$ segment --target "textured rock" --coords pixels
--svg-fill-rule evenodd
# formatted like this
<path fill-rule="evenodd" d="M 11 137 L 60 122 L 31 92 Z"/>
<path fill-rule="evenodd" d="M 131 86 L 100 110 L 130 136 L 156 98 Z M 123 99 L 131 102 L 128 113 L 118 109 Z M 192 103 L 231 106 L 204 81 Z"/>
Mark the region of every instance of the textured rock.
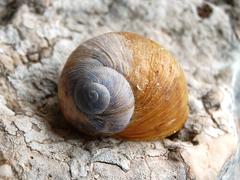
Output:
<path fill-rule="evenodd" d="M 13 173 L 10 165 L 6 164 L 4 164 L 0 166 L 0 177 L 5 178 L 9 178 L 13 176 Z"/>
<path fill-rule="evenodd" d="M 77 0 L 70 1 L 58 0 L 53 1 L 47 0 L 36 1 L 32 0 L 6 1 L 0 1 L 0 16 L 1 20 L 0 33 L 0 178 L 13 179 L 205 179 L 237 179 L 239 172 L 239 149 L 239 107 L 239 71 L 240 46 L 239 39 L 239 9 L 240 5 L 237 0 L 232 4 L 227 1 L 179 0 L 150 1 L 130 0 L 103 0 L 99 1 Z M 176 134 L 161 141 L 147 142 L 137 142 L 123 141 L 110 138 L 89 139 L 80 134 L 65 122 L 58 106 L 57 93 L 57 85 L 60 72 L 68 56 L 78 44 L 89 38 L 110 31 L 133 31 L 155 40 L 162 44 L 173 53 L 183 66 L 188 81 L 190 114 L 187 122 L 182 130 Z"/>

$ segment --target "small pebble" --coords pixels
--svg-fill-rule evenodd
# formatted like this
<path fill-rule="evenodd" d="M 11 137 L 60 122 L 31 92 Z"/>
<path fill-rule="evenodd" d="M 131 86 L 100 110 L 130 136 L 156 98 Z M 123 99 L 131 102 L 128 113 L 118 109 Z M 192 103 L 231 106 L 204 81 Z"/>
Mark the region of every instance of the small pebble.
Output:
<path fill-rule="evenodd" d="M 4 164 L 0 166 L 0 177 L 12 177 L 13 175 L 12 169 L 10 165 L 8 164 Z"/>

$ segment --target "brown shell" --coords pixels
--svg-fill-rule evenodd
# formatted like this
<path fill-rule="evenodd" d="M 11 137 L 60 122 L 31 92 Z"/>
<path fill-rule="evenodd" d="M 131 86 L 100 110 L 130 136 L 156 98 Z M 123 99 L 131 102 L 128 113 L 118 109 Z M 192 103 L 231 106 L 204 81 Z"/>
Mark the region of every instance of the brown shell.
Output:
<path fill-rule="evenodd" d="M 94 41 L 93 46 L 101 47 L 100 50 L 103 50 L 115 62 L 109 61 L 103 62 L 119 72 L 124 75 L 124 76 L 131 86 L 134 96 L 135 104 L 134 112 L 130 124 L 121 132 L 114 134 L 114 137 L 132 140 L 151 140 L 163 138 L 176 132 L 182 128 L 188 116 L 188 105 L 187 86 L 183 71 L 181 67 L 170 53 L 158 44 L 137 34 L 126 32 L 120 33 L 109 33 L 96 37 L 86 43 Z M 80 124 L 85 124 L 88 120 L 84 113 L 79 112 L 68 90 L 70 88 L 67 77 L 65 75 L 69 69 L 71 69 L 79 62 L 78 56 L 88 56 L 91 52 L 82 51 L 80 45 L 69 58 L 64 68 L 59 85 L 59 99 L 62 110 L 66 118 L 77 127 Z M 87 133 L 88 129 L 80 130 Z M 126 107 L 131 107 L 130 105 L 126 105 Z"/>

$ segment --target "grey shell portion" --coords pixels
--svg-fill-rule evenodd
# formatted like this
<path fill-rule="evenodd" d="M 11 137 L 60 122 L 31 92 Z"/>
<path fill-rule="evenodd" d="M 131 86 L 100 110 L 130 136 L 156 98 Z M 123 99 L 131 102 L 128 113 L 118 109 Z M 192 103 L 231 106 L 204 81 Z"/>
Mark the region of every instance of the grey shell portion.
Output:
<path fill-rule="evenodd" d="M 131 71 L 132 52 L 126 47 L 126 39 L 118 34 L 109 33 L 97 37 L 85 42 L 76 49 L 72 54 L 68 60 L 72 62 L 70 67 L 64 70 L 63 75 L 67 76 L 69 91 L 72 95 L 77 109 L 83 113 L 87 118 L 87 122 L 89 130 L 97 134 L 113 134 L 121 131 L 126 128 L 130 121 L 134 111 L 134 95 L 130 85 L 125 76 Z"/>

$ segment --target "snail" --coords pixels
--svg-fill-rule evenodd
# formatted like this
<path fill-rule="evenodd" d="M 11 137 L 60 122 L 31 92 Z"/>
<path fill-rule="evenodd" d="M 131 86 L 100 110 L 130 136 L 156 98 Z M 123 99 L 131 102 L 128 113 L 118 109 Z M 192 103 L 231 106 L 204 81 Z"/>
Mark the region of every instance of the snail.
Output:
<path fill-rule="evenodd" d="M 58 86 L 58 93 L 60 105 L 64 116 L 75 127 L 81 132 L 91 136 L 111 136 L 124 139 L 133 140 L 154 140 L 164 138 L 175 133 L 182 128 L 188 116 L 188 98 L 186 81 L 183 70 L 180 65 L 170 53 L 161 46 L 155 42 L 135 33 L 125 32 L 112 32 L 98 36 L 83 43 L 76 48 L 69 57 L 62 71 Z"/>

